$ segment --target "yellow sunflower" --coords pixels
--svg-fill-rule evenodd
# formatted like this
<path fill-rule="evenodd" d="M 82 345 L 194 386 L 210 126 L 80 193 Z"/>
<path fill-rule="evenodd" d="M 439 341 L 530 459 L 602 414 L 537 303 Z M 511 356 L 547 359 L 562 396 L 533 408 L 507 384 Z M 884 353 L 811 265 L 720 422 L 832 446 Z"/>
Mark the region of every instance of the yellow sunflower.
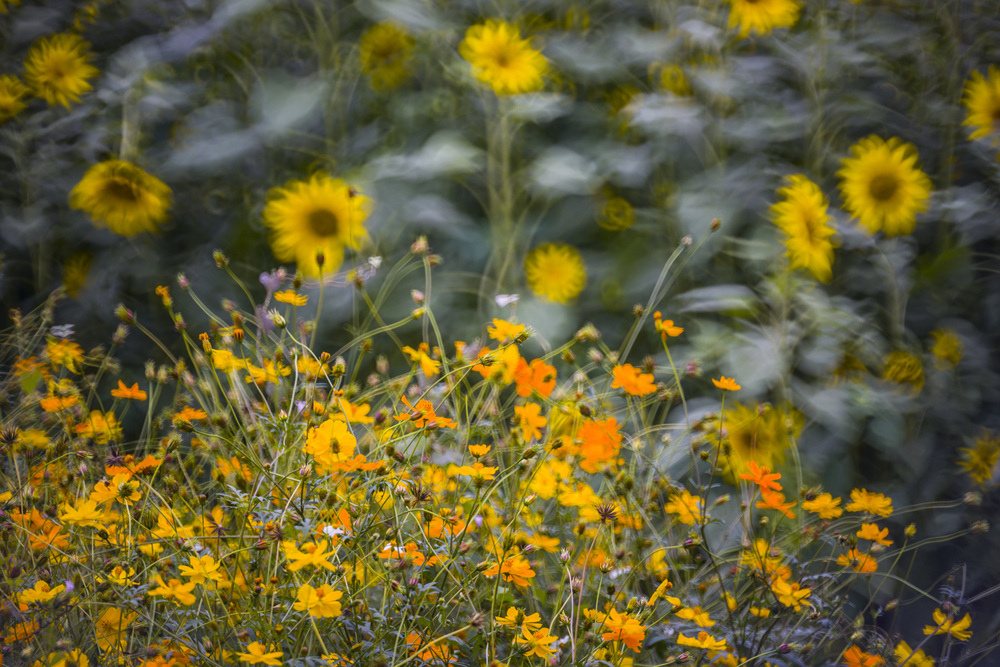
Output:
<path fill-rule="evenodd" d="M 977 71 L 972 73 L 964 88 L 963 102 L 967 110 L 967 115 L 962 124 L 971 126 L 976 129 L 970 134 L 970 139 L 974 140 L 994 135 L 994 145 L 1000 137 L 1000 69 L 990 65 L 987 78 Z"/>
<path fill-rule="evenodd" d="M 911 233 L 916 226 L 916 214 L 926 211 L 932 185 L 930 179 L 917 165 L 918 154 L 915 147 L 894 137 L 886 141 L 874 135 L 860 141 L 851 148 L 852 157 L 842 160 L 842 167 L 837 173 L 841 180 L 840 187 L 845 209 L 873 234 L 881 230 L 889 237 Z"/>
<path fill-rule="evenodd" d="M 70 192 L 69 201 L 71 208 L 82 210 L 87 213 L 98 227 L 105 227 L 115 234 L 128 237 L 144 232 L 155 232 L 168 216 L 172 201 L 172 190 L 163 182 L 132 163 L 112 159 L 97 164 L 89 168 L 81 180 Z"/>
<path fill-rule="evenodd" d="M 774 222 L 786 235 L 785 242 L 791 269 L 802 268 L 811 272 L 817 280 L 826 283 L 832 278 L 833 244 L 829 239 L 835 232 L 829 223 L 828 202 L 819 187 L 802 174 L 789 176 L 789 185 L 778 190 L 782 200 L 771 206 L 770 212 Z"/>
<path fill-rule="evenodd" d="M 543 76 L 547 73 L 548 63 L 542 53 L 532 47 L 529 40 L 522 39 L 518 28 L 514 25 L 498 20 L 490 20 L 485 23 L 469 27 L 459 49 L 460 53 L 472 66 L 474 74 L 478 80 L 490 86 L 497 95 L 509 95 L 537 91 L 543 87 Z"/>
<path fill-rule="evenodd" d="M 345 248 L 358 249 L 368 236 L 363 226 L 371 207 L 371 200 L 340 179 L 336 179 L 320 172 L 307 180 L 292 181 L 282 188 L 271 189 L 263 215 L 264 223 L 271 228 L 271 247 L 278 261 L 295 261 L 304 275 L 316 278 L 336 272 L 342 262 Z M 323 258 L 322 268 L 316 258 L 321 253 Z"/>
<path fill-rule="evenodd" d="M 26 107 L 25 103 L 21 100 L 31 91 L 15 76 L 9 75 L 2 75 L 0 78 L 0 123 L 1 123 L 15 116 Z"/>
<path fill-rule="evenodd" d="M 537 295 L 545 299 L 565 304 L 580 294 L 586 283 L 586 270 L 580 253 L 570 245 L 547 243 L 534 248 L 528 255 L 525 262 L 525 275 L 528 287 Z"/>
<path fill-rule="evenodd" d="M 729 17 L 729 28 L 739 27 L 739 38 L 746 38 L 752 33 L 763 35 L 769 34 L 773 29 L 793 26 L 798 20 L 802 4 L 799 0 L 727 0 L 731 6 Z"/>
<path fill-rule="evenodd" d="M 76 34 L 58 34 L 38 39 L 30 49 L 26 57 L 24 79 L 36 96 L 44 99 L 51 105 L 60 104 L 68 109 L 71 102 L 79 102 L 82 94 L 89 92 L 92 88 L 88 80 L 97 76 L 100 72 L 90 64 L 90 44 Z"/>
<path fill-rule="evenodd" d="M 359 46 L 362 70 L 371 76 L 371 86 L 377 90 L 391 90 L 403 82 L 410 75 L 406 65 L 411 58 L 415 43 L 414 39 L 398 26 L 390 23 L 381 23 L 373 26 L 362 35 Z"/>

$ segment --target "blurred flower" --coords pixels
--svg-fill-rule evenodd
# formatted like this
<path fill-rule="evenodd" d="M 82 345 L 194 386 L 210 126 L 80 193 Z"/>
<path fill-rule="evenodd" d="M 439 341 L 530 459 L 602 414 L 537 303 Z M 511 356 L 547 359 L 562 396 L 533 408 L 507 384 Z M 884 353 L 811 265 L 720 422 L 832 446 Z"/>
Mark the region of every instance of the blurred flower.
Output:
<path fill-rule="evenodd" d="M 939 366 L 948 367 L 954 367 L 962 360 L 964 347 L 962 342 L 953 329 L 938 329 L 931 332 L 932 341 L 931 352 Z"/>
<path fill-rule="evenodd" d="M 663 508 L 666 513 L 675 515 L 678 521 L 687 525 L 694 525 L 700 523 L 702 519 L 701 502 L 701 498 L 692 494 L 687 489 L 682 489 L 679 493 L 671 494 L 669 500 Z"/>
<path fill-rule="evenodd" d="M 727 644 L 725 639 L 716 639 L 704 631 L 700 631 L 697 638 L 690 638 L 681 633 L 678 637 L 677 641 L 678 645 L 713 650 L 726 650 Z"/>
<path fill-rule="evenodd" d="M 874 515 L 880 516 L 884 518 L 889 516 L 893 513 L 892 499 L 882 494 L 869 492 L 865 489 L 853 489 L 850 494 L 852 502 L 847 505 L 845 509 L 850 512 L 863 512 Z"/>
<path fill-rule="evenodd" d="M 653 63 L 650 68 L 651 73 L 659 73 L 658 79 L 653 82 L 658 83 L 659 87 L 681 97 L 691 96 L 692 91 L 689 82 L 683 70 L 679 65 L 675 64 Z"/>
<path fill-rule="evenodd" d="M 167 218 L 172 201 L 172 192 L 166 184 L 134 164 L 120 160 L 108 160 L 89 167 L 81 180 L 70 192 L 69 204 L 72 208 L 85 211 L 98 227 L 105 227 L 115 234 L 130 237 L 145 231 L 154 232 Z"/>
<path fill-rule="evenodd" d="M 102 652 L 113 651 L 117 652 L 125 649 L 125 639 L 124 634 L 139 615 L 119 608 L 112 607 L 105 610 L 95 624 L 95 635 L 97 643 Z"/>
<path fill-rule="evenodd" d="M 968 111 L 963 124 L 976 128 L 970 135 L 970 139 L 974 140 L 994 135 L 992 142 L 994 145 L 1000 137 L 1000 68 L 990 65 L 987 78 L 979 72 L 974 70 L 966 82 L 962 101 Z"/>
<path fill-rule="evenodd" d="M 712 379 L 712 382 L 715 387 L 723 390 L 736 391 L 740 390 L 742 386 L 736 383 L 734 378 L 728 378 L 725 376 L 720 376 L 720 380 Z"/>
<path fill-rule="evenodd" d="M 785 234 L 785 242 L 791 269 L 801 268 L 810 271 L 818 281 L 825 283 L 832 278 L 833 244 L 829 239 L 836 232 L 830 225 L 830 217 L 827 212 L 828 202 L 819 187 L 803 175 L 797 174 L 789 177 L 789 184 L 777 191 L 782 200 L 771 206 L 770 213 L 775 223 Z"/>
<path fill-rule="evenodd" d="M 110 390 L 113 397 L 141 401 L 147 400 L 147 392 L 140 389 L 137 382 L 130 387 L 126 386 L 122 380 L 118 380 L 118 388 Z"/>
<path fill-rule="evenodd" d="M 729 28 L 739 27 L 739 38 L 746 38 L 752 33 L 766 35 L 776 28 L 791 27 L 798 21 L 801 5 L 798 0 L 727 0 L 731 6 L 729 18 Z"/>
<path fill-rule="evenodd" d="M 851 567 L 856 573 L 869 574 L 875 572 L 878 566 L 876 558 L 870 554 L 859 551 L 858 549 L 852 548 L 845 554 L 838 556 L 837 560 L 837 564 L 845 567 Z"/>
<path fill-rule="evenodd" d="M 968 476 L 982 487 L 993 478 L 993 470 L 1000 458 L 1000 438 L 988 431 L 984 431 L 975 441 L 973 448 L 960 448 L 962 458 L 959 462 L 959 466 L 963 468 Z"/>
<path fill-rule="evenodd" d="M 895 350 L 887 355 L 883 362 L 883 379 L 900 384 L 910 384 L 914 391 L 918 394 L 924 385 L 925 377 L 922 363 L 918 357 L 903 350 Z"/>
<path fill-rule="evenodd" d="M 15 116 L 26 107 L 25 103 L 21 100 L 31 91 L 16 76 L 10 75 L 2 75 L 0 78 L 0 123 L 1 123 Z M 2 7 L 2 0 L 0 0 L 0 7 Z"/>
<path fill-rule="evenodd" d="M 119 441 L 122 435 L 121 428 L 112 412 L 103 412 L 93 409 L 84 422 L 76 425 L 75 431 L 83 437 L 92 439 L 99 444 L 106 444 L 111 440 Z"/>
<path fill-rule="evenodd" d="M 470 63 L 477 79 L 490 86 L 497 95 L 508 95 L 539 91 L 543 85 L 543 78 L 548 68 L 547 61 L 541 52 L 531 47 L 530 41 L 521 38 L 517 26 L 498 20 L 489 20 L 485 23 L 469 27 L 459 49 L 461 56 Z"/>
<path fill-rule="evenodd" d="M 88 656 L 81 649 L 76 649 L 66 652 L 55 652 L 48 654 L 48 656 L 33 663 L 31 667 L 89 667 L 90 663 Z M 2 7 L 2 0 L 0 0 L 0 7 Z"/>
<path fill-rule="evenodd" d="M 358 249 L 368 236 L 363 226 L 371 207 L 371 200 L 340 179 L 334 179 L 327 174 L 317 173 L 308 180 L 291 181 L 283 187 L 272 189 L 268 194 L 268 202 L 263 213 L 264 224 L 271 229 L 271 247 L 278 261 L 295 261 L 299 270 L 308 277 L 317 278 L 337 271 L 342 262 L 345 248 Z M 322 267 L 316 258 L 322 254 Z"/>
<path fill-rule="evenodd" d="M 8 6 L 12 7 L 21 5 L 21 0 L 0 0 L 0 14 L 6 14 L 8 10 Z"/>
<path fill-rule="evenodd" d="M 733 483 L 739 475 L 751 472 L 749 464 L 753 462 L 774 471 L 784 460 L 785 453 L 791 446 L 793 438 L 797 438 L 803 427 L 803 416 L 793 409 L 780 409 L 767 404 L 746 404 L 734 403 L 731 407 L 727 405 L 724 416 L 713 424 L 716 432 L 722 431 L 721 448 L 718 463 L 725 477 Z"/>
<path fill-rule="evenodd" d="M 934 667 L 935 661 L 921 649 L 913 650 L 906 642 L 901 640 L 895 647 L 894 654 L 897 664 L 901 667 Z"/>
<path fill-rule="evenodd" d="M 628 394 L 638 396 L 643 396 L 652 393 L 656 391 L 656 386 L 653 374 L 643 373 L 631 364 L 624 364 L 613 367 L 613 377 L 612 388 L 620 388 Z"/>
<path fill-rule="evenodd" d="M 917 152 L 914 146 L 895 137 L 887 141 L 873 135 L 860 141 L 851 148 L 852 157 L 843 159 L 841 168 L 837 173 L 841 180 L 840 187 L 845 209 L 873 234 L 882 231 L 889 237 L 912 233 L 916 223 L 915 214 L 926 211 L 932 185 L 930 179 L 917 165 Z"/>
<path fill-rule="evenodd" d="M 843 657 L 844 661 L 842 664 L 846 667 L 878 667 L 884 664 L 884 660 L 879 656 L 867 653 L 861 650 L 861 648 L 855 645 L 848 648 L 844 653 Z"/>
<path fill-rule="evenodd" d="M 279 302 L 295 306 L 303 306 L 307 304 L 309 296 L 296 293 L 294 290 L 284 290 L 274 293 L 274 299 Z"/>
<path fill-rule="evenodd" d="M 525 275 L 528 287 L 537 295 L 545 299 L 559 303 L 566 303 L 578 296 L 586 284 L 586 271 L 582 258 L 577 250 L 571 246 L 563 244 L 545 243 L 530 251 L 525 261 Z"/>
<path fill-rule="evenodd" d="M 87 252 L 78 252 L 67 259 L 63 266 L 63 287 L 69 296 L 75 298 L 84 287 L 87 281 L 93 260 L 93 255 Z"/>
<path fill-rule="evenodd" d="M 60 104 L 68 109 L 71 102 L 80 102 L 80 95 L 90 91 L 92 87 L 88 80 L 97 76 L 100 72 L 90 64 L 90 44 L 75 34 L 57 34 L 42 38 L 34 42 L 26 56 L 24 79 L 35 95 L 46 100 L 49 105 Z"/>
<path fill-rule="evenodd" d="M 630 228 L 634 222 L 634 211 L 632 205 L 625 199 L 621 197 L 609 197 L 605 201 L 602 207 L 598 221 L 599 226 L 610 231 L 621 231 Z"/>
<path fill-rule="evenodd" d="M 817 514 L 822 519 L 832 519 L 840 517 L 844 510 L 839 506 L 842 501 L 840 498 L 833 498 L 831 494 L 827 493 L 823 493 L 810 500 L 803 501 L 801 507 L 806 511 Z"/>
<path fill-rule="evenodd" d="M 361 36 L 359 46 L 362 71 L 371 76 L 371 86 L 377 90 L 390 90 L 395 88 L 409 76 L 406 65 L 411 58 L 415 43 L 414 39 L 398 26 L 390 23 L 380 23 L 371 27 Z"/>

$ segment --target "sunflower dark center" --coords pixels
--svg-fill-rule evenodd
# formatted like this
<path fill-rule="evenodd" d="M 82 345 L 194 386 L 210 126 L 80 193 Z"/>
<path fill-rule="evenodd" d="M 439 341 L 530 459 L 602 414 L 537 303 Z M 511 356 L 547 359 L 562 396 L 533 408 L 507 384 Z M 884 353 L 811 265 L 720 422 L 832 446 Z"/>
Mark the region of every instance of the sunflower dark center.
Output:
<path fill-rule="evenodd" d="M 878 175 L 872 179 L 869 185 L 869 193 L 871 197 L 879 202 L 884 202 L 892 199 L 899 189 L 900 184 L 897 178 L 891 175 Z"/>
<path fill-rule="evenodd" d="M 312 232 L 318 236 L 323 237 L 335 236 L 339 228 L 339 221 L 336 215 L 328 209 L 320 208 L 311 212 L 308 217 L 308 224 Z"/>
<path fill-rule="evenodd" d="M 107 196 L 120 202 L 136 202 L 139 198 L 139 194 L 138 189 L 135 184 L 128 180 L 115 178 L 107 182 L 104 188 L 104 192 Z"/>

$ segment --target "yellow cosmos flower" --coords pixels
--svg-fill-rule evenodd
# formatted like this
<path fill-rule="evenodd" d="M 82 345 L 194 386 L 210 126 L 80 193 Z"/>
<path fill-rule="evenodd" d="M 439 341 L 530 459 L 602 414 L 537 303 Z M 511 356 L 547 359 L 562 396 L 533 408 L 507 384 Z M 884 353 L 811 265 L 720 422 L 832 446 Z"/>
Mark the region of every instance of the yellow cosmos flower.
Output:
<path fill-rule="evenodd" d="M 271 247 L 278 261 L 296 262 L 299 270 L 308 277 L 317 278 L 337 271 L 342 262 L 345 248 L 359 249 L 368 235 L 363 226 L 371 207 L 371 200 L 340 179 L 335 179 L 327 174 L 319 173 L 306 180 L 293 181 L 280 188 L 273 188 L 268 195 L 268 202 L 263 213 L 264 224 L 271 229 Z"/>
<path fill-rule="evenodd" d="M 284 655 L 282 651 L 274 651 L 275 647 L 274 645 L 267 647 L 255 641 L 249 644 L 245 653 L 237 652 L 236 657 L 242 662 L 250 664 L 258 664 L 276 666 L 282 665 L 280 658 Z"/>
<path fill-rule="evenodd" d="M 529 40 L 522 39 L 517 26 L 498 20 L 490 20 L 485 23 L 469 27 L 459 49 L 461 56 L 472 65 L 473 72 L 478 80 L 490 86 L 497 95 L 513 95 L 541 90 L 548 63 L 542 53 L 532 47 Z"/>
<path fill-rule="evenodd" d="M 969 138 L 974 140 L 993 136 L 992 142 L 994 146 L 1000 138 L 1000 68 L 990 65 L 987 78 L 977 71 L 973 71 L 964 87 L 963 102 L 967 110 L 967 114 L 963 124 L 975 128 Z"/>
<path fill-rule="evenodd" d="M 934 667 L 935 663 L 934 659 L 926 654 L 922 649 L 913 650 L 905 641 L 901 641 L 895 647 L 894 654 L 897 664 L 901 667 Z"/>
<path fill-rule="evenodd" d="M 835 232 L 831 226 L 827 200 L 818 186 L 802 174 L 789 176 L 789 184 L 779 189 L 777 194 L 783 199 L 771 206 L 770 213 L 774 222 L 785 234 L 785 243 L 791 269 L 801 268 L 810 271 L 817 280 L 826 284 L 832 278 L 833 244 L 829 239 Z"/>
<path fill-rule="evenodd" d="M 860 141 L 851 148 L 852 157 L 842 160 L 842 167 L 837 173 L 841 180 L 840 187 L 845 209 L 873 234 L 881 231 L 891 237 L 912 232 L 916 224 L 916 214 L 926 211 L 932 185 L 930 179 L 917 165 L 918 154 L 915 147 L 894 137 L 886 141 L 874 135 Z"/>
<path fill-rule="evenodd" d="M 166 184 L 134 164 L 121 160 L 107 160 L 89 168 L 81 180 L 70 192 L 69 205 L 88 214 L 96 226 L 101 227 L 121 236 L 130 237 L 143 232 L 154 232 L 167 219 L 172 202 L 172 191 Z"/>
<path fill-rule="evenodd" d="M 697 638 L 690 638 L 682 634 L 678 634 L 677 644 L 683 646 L 688 646 L 698 648 L 721 651 L 727 649 L 727 643 L 725 639 L 716 639 L 704 631 L 700 631 Z"/>
<path fill-rule="evenodd" d="M 26 107 L 23 98 L 27 96 L 30 91 L 16 76 L 10 75 L 0 76 L 0 123 L 1 123 L 15 116 Z M 0 0 L 0 6 L 2 6 L 2 0 Z"/>
<path fill-rule="evenodd" d="M 339 601 L 343 594 L 341 591 L 336 591 L 326 584 L 322 585 L 318 588 L 314 588 L 308 584 L 303 584 L 298 591 L 297 600 L 292 607 L 297 611 L 306 611 L 314 618 L 324 618 L 337 617 L 342 614 L 342 609 Z"/>
<path fill-rule="evenodd" d="M 968 630 L 972 620 L 970 614 L 966 613 L 961 620 L 955 621 L 952 614 L 947 615 L 940 609 L 935 609 L 932 615 L 933 621 L 936 625 L 927 625 L 923 630 L 923 634 L 928 635 L 949 634 L 959 641 L 967 641 L 971 638 L 973 633 Z"/>
<path fill-rule="evenodd" d="M 122 651 L 125 647 L 125 634 L 137 617 L 137 614 L 123 609 L 111 607 L 105 610 L 95 624 L 95 637 L 101 652 L 114 651 Z"/>
<path fill-rule="evenodd" d="M 30 49 L 26 57 L 24 78 L 26 83 L 36 96 L 45 99 L 49 105 L 60 104 L 68 109 L 71 102 L 80 102 L 80 96 L 93 89 L 88 80 L 97 76 L 99 71 L 90 64 L 90 44 L 76 34 L 56 34 L 37 40 Z"/>
<path fill-rule="evenodd" d="M 729 18 L 729 28 L 739 27 L 739 38 L 746 38 L 752 33 L 767 35 L 775 28 L 792 27 L 798 20 L 802 4 L 797 0 L 727 0 L 731 6 Z"/>
<path fill-rule="evenodd" d="M 407 64 L 411 58 L 415 43 L 414 39 L 399 26 L 389 23 L 381 23 L 372 27 L 363 34 L 360 40 L 359 47 L 362 71 L 370 75 L 372 87 L 377 90 L 391 90 L 400 85 L 409 75 Z"/>
<path fill-rule="evenodd" d="M 547 300 L 559 303 L 566 303 L 578 296 L 586 284 L 586 270 L 580 253 L 573 247 L 563 244 L 546 243 L 535 248 L 528 254 L 525 263 L 525 275 L 528 287 L 537 295 Z"/>

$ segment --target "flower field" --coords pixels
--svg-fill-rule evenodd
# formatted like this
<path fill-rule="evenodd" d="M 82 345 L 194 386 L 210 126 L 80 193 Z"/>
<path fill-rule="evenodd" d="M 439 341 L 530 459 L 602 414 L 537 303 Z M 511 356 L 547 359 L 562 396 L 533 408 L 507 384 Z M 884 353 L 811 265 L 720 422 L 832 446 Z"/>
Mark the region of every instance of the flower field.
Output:
<path fill-rule="evenodd" d="M 0 0 L 0 284 L 7 316 L 0 346 L 0 664 L 39 667 L 230 665 L 659 667 L 663 665 L 908 667 L 998 665 L 1000 577 L 994 533 L 1000 454 L 1000 230 L 994 209 L 1000 193 L 1000 5 L 974 0 L 623 0 L 498 2 L 281 0 Z"/>

